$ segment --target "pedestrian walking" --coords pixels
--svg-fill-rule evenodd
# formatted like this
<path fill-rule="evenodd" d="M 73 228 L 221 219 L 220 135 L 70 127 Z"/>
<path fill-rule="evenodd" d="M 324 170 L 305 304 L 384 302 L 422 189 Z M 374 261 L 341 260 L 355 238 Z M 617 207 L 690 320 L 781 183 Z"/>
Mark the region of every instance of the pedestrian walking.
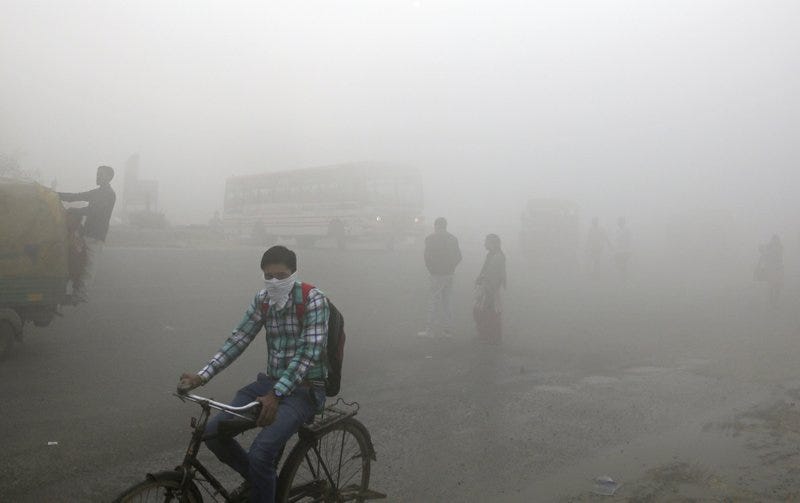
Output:
<path fill-rule="evenodd" d="M 766 282 L 766 293 L 768 303 L 773 307 L 777 307 L 780 295 L 783 287 L 784 275 L 783 252 L 783 246 L 780 238 L 776 233 L 769 242 L 759 247 L 760 255 L 759 261 L 756 270 L 755 279 Z"/>
<path fill-rule="evenodd" d="M 452 325 L 451 302 L 454 274 L 456 268 L 461 261 L 462 257 L 457 238 L 447 231 L 447 222 L 445 218 L 439 216 L 434 223 L 434 232 L 426 237 L 424 255 L 425 263 L 430 275 L 430 290 L 428 306 L 428 317 L 426 330 L 418 333 L 419 337 L 434 337 L 440 333 L 445 337 L 452 337 Z"/>
<path fill-rule="evenodd" d="M 501 247 L 501 240 L 497 234 L 488 234 L 485 240 L 485 246 L 487 254 L 480 272 L 475 283 L 475 303 L 473 309 L 473 314 L 477 329 L 479 342 L 499 345 L 502 337 L 502 328 L 501 317 L 503 309 L 502 294 L 506 286 L 506 259 Z"/>

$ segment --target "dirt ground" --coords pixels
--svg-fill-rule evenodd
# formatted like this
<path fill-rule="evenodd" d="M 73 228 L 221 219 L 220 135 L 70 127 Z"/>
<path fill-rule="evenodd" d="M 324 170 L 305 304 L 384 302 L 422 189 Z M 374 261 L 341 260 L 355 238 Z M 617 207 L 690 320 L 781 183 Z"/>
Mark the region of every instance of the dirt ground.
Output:
<path fill-rule="evenodd" d="M 360 403 L 359 419 L 370 429 L 378 453 L 370 484 L 396 502 L 459 501 L 788 501 L 800 499 L 800 379 L 796 363 L 800 355 L 796 276 L 791 274 L 780 309 L 764 307 L 763 294 L 747 273 L 683 277 L 640 262 L 627 285 L 612 278 L 545 279 L 510 249 L 504 344 L 498 347 L 475 344 L 471 313 L 471 284 L 482 260 L 482 249 L 464 247 L 465 260 L 457 272 L 454 305 L 457 333 L 453 340 L 421 340 L 414 336 L 424 325 L 427 281 L 419 250 L 298 250 L 301 276 L 326 291 L 345 315 L 348 336 L 342 396 Z M 254 247 L 154 248 L 114 246 L 105 250 L 90 304 L 63 309 L 64 316 L 45 329 L 30 328 L 25 342 L 0 364 L 0 432 L 0 501 L 106 501 L 148 472 L 178 465 L 196 409 L 170 395 L 181 371 L 198 370 L 219 347 L 261 283 L 257 266 L 262 250 Z M 236 363 L 202 389 L 203 394 L 227 401 L 264 366 L 265 344 L 260 337 Z M 594 478 L 607 475 L 619 484 L 614 496 L 595 495 Z"/>

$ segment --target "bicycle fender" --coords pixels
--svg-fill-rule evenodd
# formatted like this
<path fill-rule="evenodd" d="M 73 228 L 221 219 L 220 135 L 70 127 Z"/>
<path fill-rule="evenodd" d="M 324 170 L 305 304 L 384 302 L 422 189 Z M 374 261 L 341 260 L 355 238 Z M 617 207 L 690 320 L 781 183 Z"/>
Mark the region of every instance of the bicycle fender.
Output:
<path fill-rule="evenodd" d="M 368 447 L 369 451 L 370 457 L 373 461 L 377 461 L 376 452 L 372 441 L 371 436 L 367 428 L 359 421 L 351 417 L 346 420 L 356 427 L 364 436 L 367 442 Z"/>

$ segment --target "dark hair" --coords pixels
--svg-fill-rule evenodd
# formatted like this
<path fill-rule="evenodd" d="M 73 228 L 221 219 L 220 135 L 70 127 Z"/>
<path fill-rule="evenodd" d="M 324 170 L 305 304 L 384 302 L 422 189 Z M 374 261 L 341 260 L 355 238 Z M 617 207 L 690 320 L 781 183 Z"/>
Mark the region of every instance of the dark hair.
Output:
<path fill-rule="evenodd" d="M 110 175 L 110 179 L 114 179 L 113 178 L 115 174 L 114 169 L 109 166 L 103 165 L 98 167 L 98 172 L 105 172 L 109 174 Z"/>
<path fill-rule="evenodd" d="M 291 272 L 296 272 L 297 268 L 297 260 L 295 252 L 281 245 L 277 245 L 269 248 L 263 255 L 261 261 L 261 269 L 270 264 L 281 264 L 285 265 L 293 271 Z"/>
<path fill-rule="evenodd" d="M 446 228 L 447 226 L 447 220 L 443 217 L 439 217 L 435 219 L 434 223 L 434 227 L 437 228 Z"/>

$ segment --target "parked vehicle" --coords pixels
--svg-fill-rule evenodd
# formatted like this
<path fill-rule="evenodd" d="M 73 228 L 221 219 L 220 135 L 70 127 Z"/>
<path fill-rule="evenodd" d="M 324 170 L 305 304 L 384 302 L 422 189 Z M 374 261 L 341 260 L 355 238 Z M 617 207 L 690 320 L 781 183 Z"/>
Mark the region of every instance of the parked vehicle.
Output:
<path fill-rule="evenodd" d="M 66 213 L 56 193 L 36 183 L 0 178 L 0 356 L 6 353 L 14 341 L 22 338 L 24 325 L 30 322 L 37 326 L 45 326 L 50 324 L 57 312 L 57 308 L 64 298 L 69 272 L 69 243 L 66 220 Z"/>

